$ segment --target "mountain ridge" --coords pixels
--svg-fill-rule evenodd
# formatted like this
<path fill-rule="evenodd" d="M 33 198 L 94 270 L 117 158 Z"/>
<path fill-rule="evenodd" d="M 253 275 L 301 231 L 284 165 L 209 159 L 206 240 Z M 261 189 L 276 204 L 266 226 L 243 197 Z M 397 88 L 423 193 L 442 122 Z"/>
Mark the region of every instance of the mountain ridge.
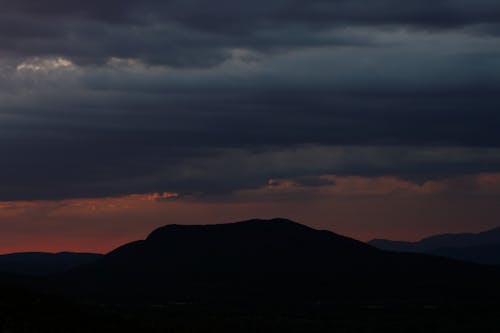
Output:
<path fill-rule="evenodd" d="M 315 237 L 323 242 L 335 240 L 337 247 L 352 246 L 367 251 L 378 252 L 375 248 L 347 237 L 341 236 L 333 232 L 315 229 L 286 219 L 277 218 L 268 220 L 254 219 L 230 223 L 189 225 L 169 224 L 154 230 L 143 240 L 134 241 L 117 248 L 104 257 L 103 260 L 138 251 L 145 257 L 155 256 L 158 252 L 166 251 L 165 255 L 170 255 L 169 250 L 182 248 L 187 243 L 204 249 L 204 252 L 188 248 L 176 255 L 185 255 L 189 257 L 180 260 L 196 260 L 198 256 L 206 257 L 211 255 L 217 255 L 221 258 L 229 257 L 234 258 L 239 256 L 239 262 L 250 258 L 250 255 L 260 255 L 264 256 L 272 254 L 264 252 L 269 250 L 280 251 L 280 255 L 286 256 L 285 248 L 290 245 L 305 245 L 311 237 Z M 235 250 L 241 247 L 246 248 L 236 254 Z M 271 269 L 278 264 L 268 265 L 266 269 Z M 179 262 L 178 258 L 170 257 L 171 261 Z M 295 253 L 296 257 L 301 257 L 299 253 Z M 211 270 L 208 266 L 202 270 Z M 141 264 L 146 260 L 142 257 Z M 320 247 L 324 245 L 315 244 Z M 292 251 L 291 247 L 286 249 Z M 232 249 L 234 253 L 230 254 Z"/>
<path fill-rule="evenodd" d="M 497 271 L 482 266 L 430 255 L 413 253 L 393 253 L 329 231 L 315 229 L 284 219 L 250 220 L 226 224 L 204 225 L 167 225 L 156 229 L 144 239 L 126 244 L 110 252 L 99 260 L 56 276 L 56 285 L 89 297 L 106 298 L 126 303 L 132 299 L 150 303 L 208 301 L 237 300 L 241 302 L 258 299 L 271 299 L 290 302 L 307 301 L 331 301 L 343 298 L 416 298 L 441 296 L 456 297 L 457 292 L 464 293 L 468 288 L 487 285 L 484 281 L 498 276 Z M 483 284 L 476 282 L 478 278 L 483 278 Z M 482 295 L 487 293 L 472 293 Z"/>
<path fill-rule="evenodd" d="M 65 251 L 56 253 L 46 252 L 23 252 L 11 253 L 0 255 L 0 272 L 33 275 L 47 275 L 59 273 L 69 270 L 81 265 L 89 263 L 103 257 L 103 254 L 72 252 Z"/>
<path fill-rule="evenodd" d="M 475 233 L 452 233 L 440 234 L 427 237 L 415 242 L 396 241 L 383 239 L 373 239 L 367 243 L 371 245 L 384 250 L 403 252 L 407 252 L 424 253 L 434 255 L 438 255 L 483 264 L 500 265 L 500 226 L 492 229 Z"/>

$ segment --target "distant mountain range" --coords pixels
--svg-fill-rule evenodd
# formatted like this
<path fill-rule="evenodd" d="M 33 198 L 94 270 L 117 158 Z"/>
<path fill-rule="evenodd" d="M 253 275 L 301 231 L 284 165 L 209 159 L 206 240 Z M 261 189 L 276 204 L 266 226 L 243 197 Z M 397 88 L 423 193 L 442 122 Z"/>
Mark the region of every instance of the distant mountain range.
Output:
<path fill-rule="evenodd" d="M 2 255 L 0 255 L 0 272 L 4 272 L 31 275 L 47 275 L 66 271 L 81 265 L 87 264 L 96 260 L 102 257 L 102 254 L 86 253 L 73 253 L 69 252 L 55 253 L 33 252 L 26 252 L 24 253 L 17 253 Z"/>
<path fill-rule="evenodd" d="M 500 265 L 500 227 L 487 231 L 476 233 L 442 234 L 426 238 L 416 242 L 410 242 L 375 239 L 369 242 L 369 244 L 380 249 L 399 252 L 404 252 L 423 253 L 447 257 L 484 264 Z"/>
<path fill-rule="evenodd" d="M 478 263 L 500 265 L 500 228 L 478 233 L 446 234 L 429 237 L 416 242 L 409 242 L 375 239 L 366 244 L 328 231 L 321 231 L 284 219 L 252 220 L 234 223 L 217 225 L 168 225 L 153 231 L 147 239 L 126 244 L 106 255 L 91 253 L 75 253 L 69 252 L 53 253 L 31 252 L 0 255 L 0 272 L 31 275 L 50 275 L 69 271 L 84 265 L 86 273 L 92 269 L 106 271 L 128 271 L 132 270 L 172 272 L 187 271 L 289 271 L 352 271 L 361 267 L 366 270 L 379 264 L 380 252 L 373 248 L 397 252 L 420 253 L 446 257 Z M 157 268 L 159 262 L 169 263 Z"/>
<path fill-rule="evenodd" d="M 169 225 L 156 229 L 146 239 L 128 243 L 105 255 L 65 253 L 59 254 L 29 253 L 0 257 L 19 272 L 38 274 L 34 276 L 0 273 L 0 332 L 243 332 L 359 332 L 476 332 L 493 332 L 500 324 L 498 313 L 500 306 L 500 267 L 483 265 L 424 254 L 387 251 L 328 231 L 317 230 L 285 219 L 253 220 L 217 225 Z"/>
<path fill-rule="evenodd" d="M 318 230 L 284 219 L 252 220 L 228 224 L 210 225 L 168 225 L 152 232 L 146 239 L 126 244 L 97 260 L 56 276 L 56 286 L 89 296 L 105 297 L 120 302 L 140 300 L 150 302 L 209 300 L 289 299 L 315 301 L 330 301 L 345 298 L 389 297 L 405 299 L 455 295 L 458 289 L 462 295 L 469 287 L 480 288 L 491 285 L 486 280 L 498 277 L 497 272 L 480 266 L 444 258 L 420 254 L 408 254 L 383 251 L 364 243 L 327 231 Z M 482 295 L 487 293 L 473 291 L 474 295 Z M 481 278 L 482 284 L 475 282 Z"/>

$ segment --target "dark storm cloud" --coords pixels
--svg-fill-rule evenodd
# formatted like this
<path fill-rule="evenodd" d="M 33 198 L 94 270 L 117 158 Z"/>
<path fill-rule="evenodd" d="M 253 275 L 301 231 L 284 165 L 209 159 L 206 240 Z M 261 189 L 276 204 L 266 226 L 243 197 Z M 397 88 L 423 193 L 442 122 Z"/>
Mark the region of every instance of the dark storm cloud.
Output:
<path fill-rule="evenodd" d="M 23 0 L 19 1 L 1 1 L 0 26 L 0 52 L 20 56 L 60 55 L 68 57 L 81 64 L 103 64 L 111 57 L 136 58 L 151 63 L 159 63 L 179 67 L 204 67 L 216 65 L 231 57 L 229 49 L 240 48 L 263 52 L 280 52 L 284 50 L 303 47 L 341 45 L 369 45 L 375 41 L 343 34 L 341 30 L 346 27 L 359 26 L 385 26 L 404 25 L 427 29 L 445 29 L 481 25 L 476 31 L 488 31 L 490 25 L 497 25 L 500 21 L 500 4 L 492 0 L 398 1 L 394 0 L 374 1 L 363 0 L 309 1 L 283 0 L 242 2 L 225 0 L 211 1 L 200 0 L 142 1 L 62 1 L 56 0 L 44 1 Z"/>
<path fill-rule="evenodd" d="M 379 23 L 407 23 L 439 26 L 494 22 L 498 22 L 499 4 L 493 0 L 447 0 L 425 1 L 408 1 L 404 4 L 395 0 L 370 1 L 364 0 L 320 0 L 304 1 L 290 0 L 256 1 L 251 3 L 226 0 L 207 1 L 203 0 L 169 0 L 165 1 L 149 0 L 142 1 L 132 0 L 85 1 L 77 0 L 68 1 L 60 0 L 50 0 L 42 2 L 30 0 L 13 1 L 1 1 L 3 11 L 12 14 L 20 13 L 38 17 L 60 18 L 61 17 L 83 18 L 112 23 L 143 23 L 156 20 L 173 20 L 188 26 L 200 26 L 204 29 L 224 30 L 228 24 L 250 27 L 268 21 L 270 26 L 285 21 L 294 22 L 331 21 L 368 24 Z"/>
<path fill-rule="evenodd" d="M 201 195 L 225 194 L 242 189 L 261 187 L 271 179 L 291 179 L 304 186 L 333 185 L 318 176 L 325 174 L 376 176 L 392 175 L 418 182 L 453 175 L 500 171 L 500 99 L 500 47 L 495 32 L 498 26 L 500 5 L 495 1 L 300 1 L 284 0 L 248 2 L 222 1 L 0 1 L 0 200 L 55 199 L 74 197 L 98 197 L 133 193 L 172 192 Z"/>
<path fill-rule="evenodd" d="M 309 187 L 316 187 L 331 186 L 337 184 L 334 180 L 323 178 L 316 176 L 303 176 L 291 180 L 294 186 Z M 273 187 L 278 187 L 284 184 L 284 180 L 278 180 L 272 179 L 268 181 L 268 186 Z"/>

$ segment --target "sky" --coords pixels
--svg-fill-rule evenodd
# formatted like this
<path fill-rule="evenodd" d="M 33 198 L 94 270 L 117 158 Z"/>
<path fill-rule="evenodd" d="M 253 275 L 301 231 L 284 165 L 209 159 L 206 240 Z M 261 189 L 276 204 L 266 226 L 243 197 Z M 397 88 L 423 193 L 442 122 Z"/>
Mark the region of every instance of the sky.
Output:
<path fill-rule="evenodd" d="M 0 247 L 0 253 L 23 251 L 108 251 L 125 242 L 145 237 L 152 229 L 168 223 L 187 224 L 223 223 L 251 218 L 287 217 L 308 225 L 365 240 L 377 237 L 410 240 L 441 232 L 479 231 L 500 226 L 500 5 L 497 0 L 379 0 L 257 0 L 250 2 L 227 0 L 64 0 L 0 0 Z"/>

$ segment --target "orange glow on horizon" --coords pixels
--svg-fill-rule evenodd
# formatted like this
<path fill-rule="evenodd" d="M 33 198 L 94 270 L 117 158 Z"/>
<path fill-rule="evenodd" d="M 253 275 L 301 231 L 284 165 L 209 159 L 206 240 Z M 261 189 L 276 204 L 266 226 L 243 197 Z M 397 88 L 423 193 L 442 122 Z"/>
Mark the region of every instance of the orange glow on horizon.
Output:
<path fill-rule="evenodd" d="M 51 252 L 72 251 L 105 253 L 126 242 L 145 238 L 153 229 L 166 224 L 200 224 L 223 223 L 253 218 L 285 217 L 321 229 L 326 229 L 359 239 L 384 238 L 415 240 L 435 233 L 448 232 L 479 231 L 498 226 L 500 219 L 500 206 L 497 199 L 500 192 L 500 174 L 482 174 L 429 181 L 419 184 L 393 177 L 344 177 L 333 175 L 323 175 L 321 186 L 305 185 L 292 179 L 271 179 L 262 188 L 243 190 L 223 196 L 183 196 L 174 192 L 135 194 L 118 197 L 61 200 L 57 201 L 26 201 L 0 202 L 0 253 L 32 251 L 47 251 Z"/>

